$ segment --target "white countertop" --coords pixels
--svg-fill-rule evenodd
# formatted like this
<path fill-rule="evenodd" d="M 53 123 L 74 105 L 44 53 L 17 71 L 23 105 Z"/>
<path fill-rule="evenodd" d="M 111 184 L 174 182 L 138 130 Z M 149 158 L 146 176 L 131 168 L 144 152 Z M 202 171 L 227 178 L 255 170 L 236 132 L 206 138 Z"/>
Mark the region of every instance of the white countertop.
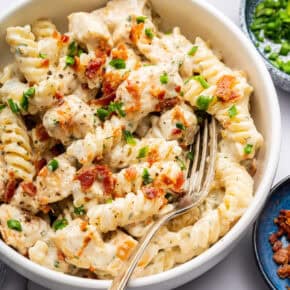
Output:
<path fill-rule="evenodd" d="M 187 290 L 191 289 L 202 290 L 264 290 L 269 289 L 260 274 L 255 262 L 252 245 L 252 229 L 249 229 L 247 234 L 228 257 L 215 267 L 199 278 L 177 289 L 180 290 Z M 280 161 L 275 182 L 288 175 L 290 171 L 289 166 L 288 156 L 290 140 L 290 94 L 278 90 L 279 99 L 282 115 L 282 128 L 283 132 L 281 154 Z M 45 289 L 28 281 L 13 271 L 8 269 L 4 285 L 0 290 L 43 290 Z M 207 0 L 228 16 L 238 25 L 238 13 L 240 0 Z M 0 0 L 0 11 L 17 2 L 18 0 L 4 0 Z"/>

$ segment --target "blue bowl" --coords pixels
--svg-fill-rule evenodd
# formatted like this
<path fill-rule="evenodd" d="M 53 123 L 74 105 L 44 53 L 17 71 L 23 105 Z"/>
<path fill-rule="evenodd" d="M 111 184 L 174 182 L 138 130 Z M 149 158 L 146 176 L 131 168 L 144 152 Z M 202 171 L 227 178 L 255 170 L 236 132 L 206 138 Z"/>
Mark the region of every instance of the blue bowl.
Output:
<path fill-rule="evenodd" d="M 256 41 L 254 36 L 249 27 L 252 21 L 253 16 L 255 9 L 255 7 L 263 0 L 241 0 L 240 13 L 240 25 L 242 29 L 254 44 Z M 275 84 L 284 90 L 290 92 L 290 75 L 289 75 L 282 71 L 277 68 L 273 65 L 271 63 L 264 54 L 258 47 L 257 49 L 262 56 L 271 75 Z"/>
<path fill-rule="evenodd" d="M 290 279 L 281 279 L 277 274 L 278 265 L 274 262 L 272 258 L 273 254 L 271 246 L 268 239 L 271 234 L 277 231 L 277 227 L 274 223 L 274 218 L 278 216 L 281 209 L 290 209 L 290 175 L 277 184 L 271 191 L 271 194 L 266 204 L 254 226 L 253 231 L 253 243 L 256 260 L 261 271 L 266 281 L 272 289 L 285 290 L 287 289 L 286 286 L 290 286 Z M 284 236 L 281 241 L 282 241 L 283 245 L 287 245 L 288 243 L 287 239 Z"/>

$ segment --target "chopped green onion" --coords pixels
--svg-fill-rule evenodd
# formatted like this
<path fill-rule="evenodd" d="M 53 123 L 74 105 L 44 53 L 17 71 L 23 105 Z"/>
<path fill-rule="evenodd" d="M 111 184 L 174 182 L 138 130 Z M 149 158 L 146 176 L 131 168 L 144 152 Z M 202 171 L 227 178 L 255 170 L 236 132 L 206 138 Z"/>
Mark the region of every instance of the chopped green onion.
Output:
<path fill-rule="evenodd" d="M 33 87 L 31 87 L 25 91 L 24 94 L 25 95 L 28 97 L 33 97 L 35 94 L 35 88 Z"/>
<path fill-rule="evenodd" d="M 211 104 L 212 98 L 211 96 L 200 95 L 197 100 L 196 103 L 197 106 L 199 110 L 205 111 L 208 109 L 210 102 Z"/>
<path fill-rule="evenodd" d="M 244 148 L 244 153 L 247 154 L 251 154 L 253 150 L 253 145 L 251 144 L 247 144 Z"/>
<path fill-rule="evenodd" d="M 143 147 L 139 150 L 137 157 L 138 159 L 145 158 L 147 155 L 149 151 L 149 147 L 147 146 Z"/>
<path fill-rule="evenodd" d="M 184 126 L 185 125 L 180 122 L 177 122 L 176 124 L 176 128 L 181 129 L 179 130 L 184 130 L 187 128 Z"/>
<path fill-rule="evenodd" d="M 123 103 L 121 102 L 111 102 L 108 107 L 108 109 L 109 113 L 113 113 L 113 112 L 117 113 L 120 117 L 125 117 L 126 115 L 125 111 L 122 109 Z"/>
<path fill-rule="evenodd" d="M 189 151 L 186 156 L 187 158 L 188 159 L 192 161 L 193 161 L 194 157 L 194 153 L 190 151 Z"/>
<path fill-rule="evenodd" d="M 75 64 L 75 60 L 74 57 L 70 56 L 66 56 L 65 62 L 67 63 L 65 64 L 71 66 Z"/>
<path fill-rule="evenodd" d="M 113 199 L 111 198 L 107 199 L 106 202 L 107 204 L 111 204 L 113 201 Z"/>
<path fill-rule="evenodd" d="M 104 120 L 109 116 L 110 112 L 107 110 L 103 108 L 98 108 L 97 110 L 97 114 L 98 118 L 102 121 L 106 121 Z"/>
<path fill-rule="evenodd" d="M 49 170 L 53 172 L 54 171 L 59 167 L 59 165 L 58 160 L 54 159 L 52 159 L 48 164 L 47 166 Z"/>
<path fill-rule="evenodd" d="M 198 50 L 198 46 L 194 46 L 188 51 L 188 54 L 189 56 L 193 56 L 196 52 Z"/>
<path fill-rule="evenodd" d="M 54 267 L 57 268 L 59 268 L 59 263 L 60 265 L 59 261 L 55 261 L 54 263 Z"/>
<path fill-rule="evenodd" d="M 55 231 L 60 230 L 64 228 L 68 225 L 68 223 L 67 219 L 63 218 L 64 219 L 55 220 L 52 226 Z"/>
<path fill-rule="evenodd" d="M 39 57 L 43 59 L 46 59 L 47 58 L 47 54 L 39 53 Z"/>
<path fill-rule="evenodd" d="M 186 166 L 183 160 L 182 160 L 178 157 L 177 156 L 176 160 L 178 164 L 179 165 L 181 170 L 185 170 L 186 168 Z"/>
<path fill-rule="evenodd" d="M 12 99 L 8 99 L 7 101 L 10 108 L 13 113 L 19 113 L 20 111 L 19 107 Z"/>
<path fill-rule="evenodd" d="M 155 36 L 154 35 L 151 29 L 149 28 L 145 28 L 145 35 L 149 38 L 151 39 Z"/>
<path fill-rule="evenodd" d="M 6 104 L 0 104 L 0 113 L 6 106 Z"/>
<path fill-rule="evenodd" d="M 122 59 L 112 59 L 109 63 L 110 65 L 116 69 L 124 69 L 126 68 L 126 64 L 124 60 Z"/>
<path fill-rule="evenodd" d="M 131 132 L 127 130 L 123 130 L 123 135 L 125 140 L 127 144 L 132 145 L 136 145 L 136 141 Z"/>
<path fill-rule="evenodd" d="M 230 118 L 231 118 L 235 117 L 238 113 L 237 109 L 235 105 L 232 105 L 228 110 L 228 114 Z"/>
<path fill-rule="evenodd" d="M 33 87 L 31 87 L 24 92 L 20 101 L 20 105 L 23 110 L 26 111 L 28 110 L 29 102 L 29 98 L 34 96 L 35 94 L 35 88 Z"/>
<path fill-rule="evenodd" d="M 136 18 L 136 22 L 139 23 L 137 24 L 144 23 L 147 18 L 146 16 L 137 16 Z"/>
<path fill-rule="evenodd" d="M 78 44 L 74 41 L 70 43 L 68 49 L 68 56 L 74 57 L 74 56 L 78 55 Z"/>
<path fill-rule="evenodd" d="M 20 232 L 22 231 L 22 227 L 20 221 L 19 221 L 15 219 L 9 219 L 8 221 L 7 219 L 7 224 L 8 228 L 9 228 L 16 231 Z"/>
<path fill-rule="evenodd" d="M 197 80 L 201 85 L 202 87 L 206 89 L 210 87 L 209 83 L 205 80 L 203 76 L 199 75 L 195 76 L 193 76 L 193 79 Z"/>
<path fill-rule="evenodd" d="M 74 207 L 74 213 L 79 216 L 85 215 L 85 210 L 83 205 L 79 206 L 81 207 Z"/>
<path fill-rule="evenodd" d="M 168 75 L 165 71 L 160 77 L 160 83 L 163 84 L 167 84 L 168 82 Z"/>
<path fill-rule="evenodd" d="M 144 168 L 142 175 L 142 179 L 144 184 L 145 185 L 149 184 L 153 182 L 153 179 L 151 177 L 147 168 Z"/>

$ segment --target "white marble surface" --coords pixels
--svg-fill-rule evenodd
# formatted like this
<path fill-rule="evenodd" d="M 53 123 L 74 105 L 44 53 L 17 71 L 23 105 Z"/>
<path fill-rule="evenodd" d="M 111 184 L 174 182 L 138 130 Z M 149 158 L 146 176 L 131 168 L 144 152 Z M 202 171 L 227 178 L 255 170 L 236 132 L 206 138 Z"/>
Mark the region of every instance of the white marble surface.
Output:
<path fill-rule="evenodd" d="M 186 290 L 192 289 L 203 290 L 264 290 L 268 289 L 259 272 L 255 263 L 252 246 L 252 229 L 249 229 L 247 234 L 229 256 L 211 270 L 199 278 L 177 289 Z M 283 136 L 280 161 L 275 182 L 288 175 L 290 171 L 288 157 L 289 159 L 290 129 L 290 94 L 278 90 L 279 100 L 282 113 L 282 122 Z M 45 289 L 31 282 L 27 281 L 22 277 L 13 271 L 8 269 L 4 285 L 0 290 L 43 290 Z M 240 0 L 206 0 L 215 6 L 228 16 L 238 25 L 238 15 Z M 15 4 L 18 0 L 0 0 L 0 12 L 8 7 Z"/>

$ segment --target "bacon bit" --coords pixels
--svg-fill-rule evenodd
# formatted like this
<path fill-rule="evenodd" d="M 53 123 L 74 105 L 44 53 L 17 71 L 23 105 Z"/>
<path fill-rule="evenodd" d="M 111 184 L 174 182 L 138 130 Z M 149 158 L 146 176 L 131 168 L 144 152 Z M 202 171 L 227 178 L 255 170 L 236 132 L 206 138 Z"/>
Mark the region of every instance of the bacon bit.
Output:
<path fill-rule="evenodd" d="M 107 40 L 103 39 L 101 39 L 98 44 L 98 48 L 95 53 L 97 57 L 101 53 L 99 52 L 104 53 L 108 56 L 110 55 L 111 51 L 111 46 L 108 44 Z"/>
<path fill-rule="evenodd" d="M 59 33 L 55 30 L 54 29 L 52 37 L 55 39 L 59 39 Z"/>
<path fill-rule="evenodd" d="M 182 186 L 183 186 L 185 181 L 184 176 L 185 175 L 181 172 L 179 172 L 179 174 L 177 176 L 176 181 L 174 186 L 174 190 L 177 192 L 181 192 Z"/>
<path fill-rule="evenodd" d="M 125 179 L 130 182 L 131 181 L 135 180 L 137 176 L 137 172 L 135 168 L 134 167 L 130 167 L 126 169 L 125 172 Z"/>
<path fill-rule="evenodd" d="M 32 197 L 36 195 L 37 191 L 37 189 L 35 185 L 31 182 L 23 182 L 22 181 L 21 186 L 24 192 L 28 194 L 28 195 Z"/>
<path fill-rule="evenodd" d="M 182 92 L 181 91 L 181 86 L 179 85 L 175 87 L 175 91 L 178 93 Z"/>
<path fill-rule="evenodd" d="M 124 261 L 128 259 L 130 255 L 136 244 L 133 240 L 127 240 L 117 248 L 117 250 L 116 254 L 120 259 Z"/>
<path fill-rule="evenodd" d="M 4 201 L 7 203 L 9 203 L 13 196 L 14 196 L 17 184 L 14 174 L 11 171 L 9 174 L 9 180 L 6 186 L 4 193 Z"/>
<path fill-rule="evenodd" d="M 60 39 L 62 43 L 67 43 L 69 40 L 70 39 L 69 36 L 64 34 L 63 36 L 62 34 Z"/>
<path fill-rule="evenodd" d="M 124 43 L 120 43 L 116 48 L 112 49 L 112 58 L 115 59 L 121 59 L 126 60 L 128 59 L 128 55 L 126 45 Z"/>
<path fill-rule="evenodd" d="M 129 37 L 132 42 L 132 43 L 136 44 L 140 38 L 144 27 L 144 23 L 138 23 L 140 24 L 133 25 L 130 32 L 130 36 Z"/>
<path fill-rule="evenodd" d="M 43 68 L 47 68 L 49 65 L 49 59 L 44 59 L 41 64 L 40 67 Z"/>
<path fill-rule="evenodd" d="M 97 165 L 88 168 L 84 168 L 79 171 L 76 175 L 74 179 L 79 180 L 81 184 L 82 190 L 87 191 L 93 184 L 97 179 L 102 182 L 104 189 L 104 190 L 106 194 L 110 194 L 113 192 L 115 185 L 115 181 L 113 178 L 112 173 L 107 166 L 103 165 Z"/>
<path fill-rule="evenodd" d="M 128 80 L 126 88 L 128 92 L 129 92 L 132 97 L 135 103 L 126 110 L 128 112 L 134 112 L 140 110 L 141 106 L 140 95 L 139 89 L 137 84 L 132 82 Z"/>
<path fill-rule="evenodd" d="M 62 251 L 61 252 L 58 248 L 57 252 L 57 256 L 59 261 L 65 261 L 65 256 Z"/>
<path fill-rule="evenodd" d="M 161 189 L 156 187 L 143 187 L 142 189 L 144 194 L 146 198 L 151 199 L 151 200 L 156 198 L 162 195 L 165 192 Z"/>
<path fill-rule="evenodd" d="M 63 104 L 64 102 L 64 97 L 60 92 L 56 92 L 54 96 L 54 97 L 56 100 L 56 104 L 59 106 Z"/>
<path fill-rule="evenodd" d="M 180 135 L 182 132 L 182 130 L 178 128 L 176 128 L 172 129 L 172 133 L 171 131 L 172 135 Z"/>
<path fill-rule="evenodd" d="M 90 264 L 89 271 L 93 273 L 96 271 L 96 268 L 91 265 Z"/>
<path fill-rule="evenodd" d="M 43 159 L 39 159 L 34 162 L 34 166 L 36 170 L 36 174 L 38 174 L 40 171 L 47 163 L 46 159 L 42 158 Z"/>
<path fill-rule="evenodd" d="M 87 230 L 88 222 L 87 221 L 83 221 L 80 226 L 81 231 L 86 231 Z"/>
<path fill-rule="evenodd" d="M 74 70 L 78 72 L 81 71 L 80 58 L 78 56 L 74 56 L 74 62 L 73 66 L 72 66 Z"/>
<path fill-rule="evenodd" d="M 156 107 L 156 111 L 160 112 L 166 110 L 170 109 L 176 105 L 180 102 L 180 99 L 177 97 L 175 97 L 170 99 L 166 99 L 159 101 L 159 102 Z"/>
<path fill-rule="evenodd" d="M 37 124 L 36 131 L 36 136 L 38 139 L 38 140 L 42 142 L 48 140 L 50 137 L 47 132 L 45 128 L 42 124 L 38 125 Z"/>
<path fill-rule="evenodd" d="M 106 59 L 106 57 L 103 53 L 103 55 L 96 58 L 90 61 L 86 68 L 85 72 L 85 76 L 89 79 L 91 80 L 101 75 L 102 71 L 102 67 L 105 63 Z"/>
<path fill-rule="evenodd" d="M 164 89 L 156 88 L 155 87 L 151 89 L 150 92 L 151 95 L 159 100 L 164 100 L 165 94 L 166 93 Z"/>
<path fill-rule="evenodd" d="M 90 234 L 84 238 L 83 243 L 83 244 L 77 253 L 76 256 L 78 256 L 78 257 L 82 255 L 83 252 L 88 245 L 89 243 L 92 239 L 92 233 L 88 233 Z"/>
<path fill-rule="evenodd" d="M 44 167 L 39 171 L 38 176 L 45 177 L 48 175 L 48 168 L 46 167 Z"/>
<path fill-rule="evenodd" d="M 148 154 L 147 158 L 147 162 L 151 165 L 150 166 L 152 166 L 152 164 L 156 162 L 160 159 L 159 152 L 157 149 L 158 148 L 152 148 Z"/>
<path fill-rule="evenodd" d="M 233 101 L 239 98 L 239 97 L 233 90 L 233 86 L 234 86 L 236 82 L 236 78 L 234 76 L 228 75 L 223 75 L 217 82 L 217 87 L 215 93 L 216 96 L 224 102 Z"/>

